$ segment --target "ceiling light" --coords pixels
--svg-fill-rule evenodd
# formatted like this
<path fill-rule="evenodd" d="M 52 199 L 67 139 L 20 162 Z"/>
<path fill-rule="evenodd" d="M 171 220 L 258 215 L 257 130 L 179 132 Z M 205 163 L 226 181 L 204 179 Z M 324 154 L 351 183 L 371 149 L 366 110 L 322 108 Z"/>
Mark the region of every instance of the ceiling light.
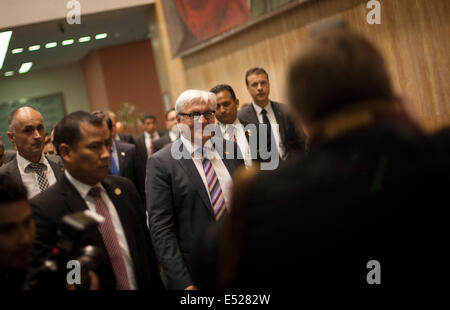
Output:
<path fill-rule="evenodd" d="M 102 34 L 97 34 L 95 37 L 96 40 L 100 40 L 106 38 L 108 36 L 107 33 L 100 33 Z"/>
<path fill-rule="evenodd" d="M 51 42 L 49 43 L 48 43 L 44 46 L 47 48 L 53 48 L 57 46 L 57 42 Z"/>
<path fill-rule="evenodd" d="M 70 45 L 74 43 L 74 39 L 67 39 L 69 40 L 64 40 L 62 43 L 63 46 Z"/>
<path fill-rule="evenodd" d="M 28 72 L 31 68 L 32 66 L 32 62 L 26 62 L 28 63 L 23 63 L 20 68 L 19 71 L 20 75 L 21 74 Z"/>
<path fill-rule="evenodd" d="M 81 43 L 90 41 L 91 39 L 91 37 L 89 36 L 84 36 L 86 37 L 81 37 L 78 41 Z"/>
<path fill-rule="evenodd" d="M 23 52 L 23 48 L 17 48 L 12 50 L 12 54 L 18 54 Z"/>
<path fill-rule="evenodd" d="M 7 71 L 9 72 L 5 72 L 4 75 L 5 76 L 7 77 L 12 76 L 14 75 L 14 71 Z"/>
<path fill-rule="evenodd" d="M 40 49 L 40 45 L 34 45 L 32 46 L 31 46 L 27 49 L 30 51 L 36 51 Z"/>
<path fill-rule="evenodd" d="M 0 35 L 0 70 L 3 66 L 4 60 L 6 56 L 7 50 L 8 52 L 9 43 L 12 35 L 12 31 L 8 31 L 4 32 L 1 32 Z"/>

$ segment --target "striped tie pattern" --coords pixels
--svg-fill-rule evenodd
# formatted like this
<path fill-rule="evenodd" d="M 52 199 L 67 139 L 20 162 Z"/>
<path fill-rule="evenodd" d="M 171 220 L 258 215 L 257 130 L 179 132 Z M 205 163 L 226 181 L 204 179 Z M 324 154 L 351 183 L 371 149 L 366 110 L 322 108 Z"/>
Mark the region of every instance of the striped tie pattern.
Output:
<path fill-rule="evenodd" d="M 111 217 L 106 204 L 100 194 L 100 187 L 92 187 L 88 194 L 93 197 L 97 213 L 104 217 L 104 222 L 100 224 L 99 229 L 112 265 L 113 270 L 116 280 L 116 288 L 119 290 L 130 290 L 130 285 L 128 279 L 125 263 Z"/>
<path fill-rule="evenodd" d="M 204 157 L 202 161 L 204 171 L 206 178 L 211 199 L 211 202 L 215 217 L 216 220 L 219 220 L 225 209 L 225 202 L 221 187 L 215 171 L 210 160 Z"/>
<path fill-rule="evenodd" d="M 45 164 L 41 163 L 30 163 L 26 168 L 26 172 L 31 171 L 36 173 L 39 187 L 41 192 L 45 191 L 50 185 L 49 184 L 46 174 L 47 167 Z"/>

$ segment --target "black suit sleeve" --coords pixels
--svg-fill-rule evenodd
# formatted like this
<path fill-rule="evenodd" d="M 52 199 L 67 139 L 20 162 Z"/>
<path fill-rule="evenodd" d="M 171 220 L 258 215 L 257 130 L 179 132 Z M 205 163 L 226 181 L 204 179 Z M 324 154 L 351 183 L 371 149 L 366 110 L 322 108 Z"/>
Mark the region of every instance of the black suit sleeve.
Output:
<path fill-rule="evenodd" d="M 32 209 L 36 232 L 36 238 L 33 245 L 31 262 L 28 268 L 27 274 L 27 278 L 25 286 L 26 289 L 37 289 L 39 284 L 40 287 L 45 286 L 39 278 L 41 268 L 45 260 L 49 258 L 52 253 L 52 251 L 57 242 L 57 235 L 58 223 L 55 222 L 54 219 L 46 215 L 41 206 L 44 206 L 35 200 L 37 199 L 32 199 L 30 202 Z M 64 287 L 64 282 L 58 284 L 54 283 L 55 287 L 59 288 Z"/>
<path fill-rule="evenodd" d="M 153 156 L 148 160 L 147 169 L 147 205 L 149 216 L 149 226 L 154 246 L 163 270 L 166 281 L 166 285 L 168 289 L 183 289 L 193 284 L 189 271 L 183 259 L 178 240 L 175 225 L 176 218 L 173 207 L 172 187 L 170 175 L 167 171 L 170 167 L 165 167 L 159 156 Z"/>

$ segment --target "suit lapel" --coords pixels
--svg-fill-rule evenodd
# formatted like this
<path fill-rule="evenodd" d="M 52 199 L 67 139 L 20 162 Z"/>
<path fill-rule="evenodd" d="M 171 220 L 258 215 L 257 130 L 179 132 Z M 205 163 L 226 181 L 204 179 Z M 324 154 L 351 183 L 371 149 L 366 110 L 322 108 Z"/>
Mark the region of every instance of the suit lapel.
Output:
<path fill-rule="evenodd" d="M 63 176 L 64 170 L 64 165 L 63 167 L 62 163 L 59 163 L 53 160 L 51 157 L 45 156 L 47 159 L 55 175 L 55 177 L 57 180 L 61 180 Z"/>
<path fill-rule="evenodd" d="M 177 161 L 182 168 L 187 174 L 189 179 L 192 183 L 202 200 L 209 214 L 214 218 L 214 214 L 209 197 L 202 179 L 197 169 L 191 156 L 185 148 L 183 143 L 181 143 L 182 150 L 183 156 L 180 160 Z"/>
<path fill-rule="evenodd" d="M 102 184 L 105 189 L 115 208 L 117 213 L 124 232 L 129 249 L 129 253 L 133 261 L 134 265 L 134 270 L 136 274 L 138 271 L 139 265 L 137 257 L 138 249 L 136 244 L 136 240 L 133 232 L 137 230 L 134 228 L 136 221 L 134 221 L 135 217 L 131 214 L 128 203 L 129 203 L 124 194 L 124 188 L 118 185 L 114 184 L 113 185 L 113 181 L 109 176 L 102 181 Z"/>
<path fill-rule="evenodd" d="M 275 102 L 271 101 L 273 112 L 274 110 L 275 117 L 277 122 L 279 126 L 279 131 L 280 135 L 281 143 L 284 144 L 285 138 L 285 125 L 286 125 L 284 121 L 283 113 L 282 113 L 280 104 Z"/>
<path fill-rule="evenodd" d="M 63 176 L 60 182 L 61 182 L 61 186 L 63 191 L 63 195 L 67 204 L 68 208 L 71 212 L 70 213 L 88 210 L 88 207 L 78 191 L 67 178 L 67 177 L 63 175 Z"/>
<path fill-rule="evenodd" d="M 10 162 L 10 164 L 8 163 L 10 166 L 10 175 L 18 184 L 22 184 L 23 186 L 23 182 L 21 177 L 19 168 L 18 166 L 17 157 Z"/>

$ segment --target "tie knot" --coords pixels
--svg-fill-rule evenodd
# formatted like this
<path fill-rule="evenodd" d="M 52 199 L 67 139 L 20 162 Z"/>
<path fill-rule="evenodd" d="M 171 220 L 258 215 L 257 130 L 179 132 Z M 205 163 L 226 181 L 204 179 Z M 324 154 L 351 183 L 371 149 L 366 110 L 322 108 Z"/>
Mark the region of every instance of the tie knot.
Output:
<path fill-rule="evenodd" d="M 100 197 L 100 190 L 102 190 L 98 187 L 97 186 L 93 187 L 89 190 L 88 195 L 89 195 L 95 198 Z"/>
<path fill-rule="evenodd" d="M 264 109 L 262 109 L 261 113 L 262 115 L 266 115 L 267 113 L 268 112 Z"/>
<path fill-rule="evenodd" d="M 26 168 L 26 170 L 31 171 L 38 173 L 42 173 L 42 172 L 46 171 L 47 167 L 45 164 L 41 163 L 30 163 Z"/>

